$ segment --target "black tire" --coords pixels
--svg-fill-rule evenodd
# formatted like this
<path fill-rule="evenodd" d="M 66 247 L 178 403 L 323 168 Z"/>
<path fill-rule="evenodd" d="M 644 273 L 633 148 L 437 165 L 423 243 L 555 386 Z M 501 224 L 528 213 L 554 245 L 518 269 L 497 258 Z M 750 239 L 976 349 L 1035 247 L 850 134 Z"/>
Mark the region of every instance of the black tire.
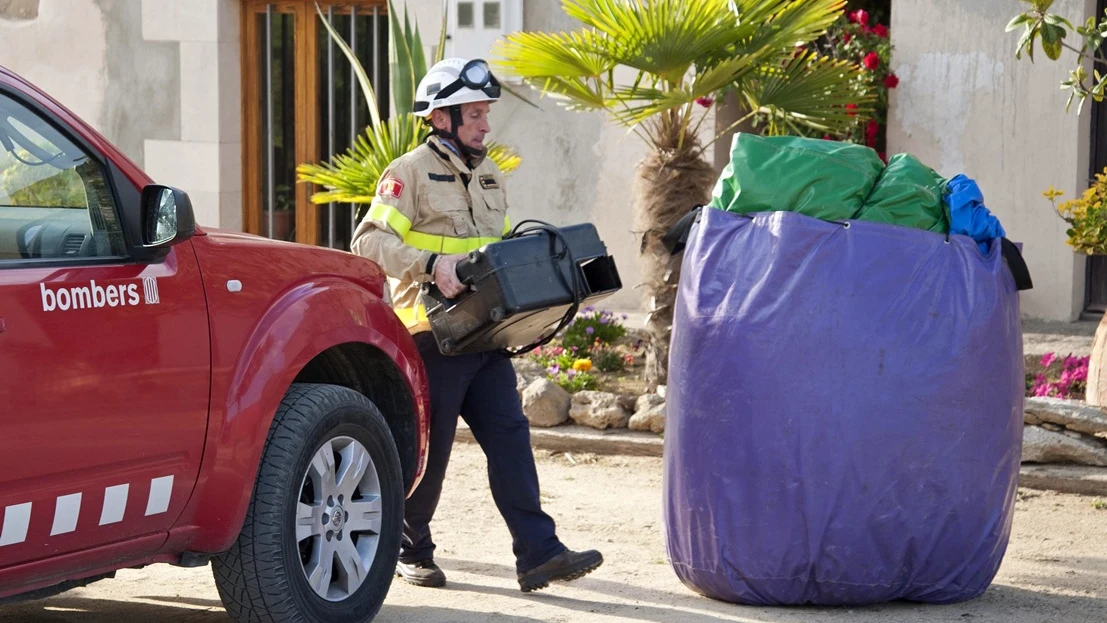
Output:
<path fill-rule="evenodd" d="M 312 384 L 294 384 L 284 397 L 268 434 L 255 486 L 242 531 L 230 550 L 212 559 L 213 573 L 221 599 L 230 617 L 240 622 L 348 623 L 370 621 L 379 610 L 389 590 L 394 574 L 402 535 L 404 494 L 401 466 L 394 441 L 382 414 L 365 396 L 342 386 Z M 296 515 L 310 463 L 325 443 L 352 439 L 365 448 L 378 477 L 381 505 L 380 526 L 375 555 L 360 587 L 336 602 L 323 598 L 309 583 L 296 533 Z"/>

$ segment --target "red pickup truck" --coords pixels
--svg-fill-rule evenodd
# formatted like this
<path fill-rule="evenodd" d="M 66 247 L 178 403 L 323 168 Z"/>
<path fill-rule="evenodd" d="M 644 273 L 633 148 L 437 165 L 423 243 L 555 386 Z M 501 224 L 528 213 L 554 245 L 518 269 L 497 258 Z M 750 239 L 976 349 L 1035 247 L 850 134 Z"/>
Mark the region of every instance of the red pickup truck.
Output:
<path fill-rule="evenodd" d="M 429 406 L 424 368 L 411 337 L 382 298 L 384 275 L 377 265 L 352 254 L 197 226 L 187 194 L 155 183 L 103 137 L 54 100 L 8 70 L 0 72 L 0 602 L 43 596 L 113 575 L 115 570 L 162 562 L 190 567 L 211 563 L 221 600 L 236 621 L 366 621 L 376 614 L 390 586 L 399 550 L 404 501 L 422 475 L 427 442 Z"/>

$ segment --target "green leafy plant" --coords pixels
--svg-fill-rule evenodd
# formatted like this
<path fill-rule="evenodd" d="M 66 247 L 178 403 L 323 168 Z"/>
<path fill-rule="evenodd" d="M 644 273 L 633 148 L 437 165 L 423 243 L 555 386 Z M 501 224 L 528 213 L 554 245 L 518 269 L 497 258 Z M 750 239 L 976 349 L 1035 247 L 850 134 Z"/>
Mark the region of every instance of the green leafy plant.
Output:
<path fill-rule="evenodd" d="M 333 202 L 363 204 L 356 215 L 357 221 L 363 217 L 374 197 L 381 175 L 391 162 L 422 144 L 430 134 L 430 128 L 418 117 L 413 114 L 414 96 L 418 83 L 428 71 L 418 24 L 413 28 L 405 5 L 402 23 L 397 12 L 389 0 L 390 37 L 389 48 L 391 88 L 393 96 L 393 115 L 386 120 L 381 118 L 375 91 L 364 67 L 343 38 L 331 25 L 317 4 L 317 12 L 331 37 L 354 67 L 355 73 L 369 110 L 370 124 L 355 140 L 345 153 L 333 155 L 329 162 L 318 164 L 304 163 L 297 167 L 298 182 L 318 185 L 325 189 L 310 196 L 313 203 L 322 204 Z M 488 157 L 506 174 L 515 170 L 522 161 L 514 150 L 501 144 L 488 142 Z M 446 14 L 444 6 L 435 62 L 441 61 L 445 50 Z"/>
<path fill-rule="evenodd" d="M 592 347 L 589 354 L 595 368 L 603 372 L 620 372 L 624 370 L 629 362 L 633 360 L 631 356 L 624 353 L 620 348 L 607 344 L 596 343 Z"/>
<path fill-rule="evenodd" d="M 619 322 L 614 313 L 587 307 L 572 322 L 564 331 L 561 342 L 562 346 L 568 349 L 576 349 L 582 355 L 587 354 L 596 343 L 603 344 L 611 344 L 626 335 L 626 328 Z"/>
<path fill-rule="evenodd" d="M 1022 34 L 1017 44 L 1016 58 L 1021 59 L 1024 54 L 1033 63 L 1036 43 L 1040 43 L 1042 50 L 1050 60 L 1058 61 L 1064 48 L 1076 53 L 1077 57 L 1069 74 L 1069 80 L 1061 82 L 1063 90 L 1070 91 L 1066 106 L 1068 112 L 1074 99 L 1078 100 L 1078 114 L 1082 109 L 1084 102 L 1090 97 L 1097 102 L 1102 102 L 1107 84 L 1107 74 L 1103 74 L 1094 66 L 1107 66 L 1107 57 L 1101 47 L 1107 37 L 1107 16 L 1097 21 L 1095 17 L 1089 17 L 1082 26 L 1074 26 L 1072 22 L 1059 15 L 1050 12 L 1055 0 L 1021 0 L 1030 6 L 1029 10 L 1015 16 L 1008 24 L 1006 30 L 1010 32 L 1022 28 Z M 1074 31 L 1079 38 L 1080 48 L 1065 41 Z M 1093 66 L 1090 74 L 1088 70 L 1088 60 Z"/>
<path fill-rule="evenodd" d="M 1107 500 L 1097 499 L 1092 502 L 1093 508 L 1097 510 L 1107 510 Z"/>
<path fill-rule="evenodd" d="M 570 393 L 575 393 L 581 391 L 597 389 L 597 378 L 592 374 L 585 372 L 578 372 L 571 369 L 567 371 L 562 371 L 550 377 L 557 384 Z"/>
<path fill-rule="evenodd" d="M 1096 174 L 1094 182 L 1079 198 L 1062 202 L 1059 206 L 1055 201 L 1065 193 L 1051 187 L 1042 194 L 1053 204 L 1056 213 L 1070 225 L 1066 232 L 1068 238 L 1067 243 L 1079 253 L 1098 255 L 1107 254 L 1107 169 L 1102 173 Z"/>

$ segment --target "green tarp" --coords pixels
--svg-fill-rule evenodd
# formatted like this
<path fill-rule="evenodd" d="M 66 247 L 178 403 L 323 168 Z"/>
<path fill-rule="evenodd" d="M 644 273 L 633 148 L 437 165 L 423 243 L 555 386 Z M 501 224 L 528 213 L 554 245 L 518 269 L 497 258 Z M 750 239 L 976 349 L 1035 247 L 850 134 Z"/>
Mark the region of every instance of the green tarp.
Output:
<path fill-rule="evenodd" d="M 874 150 L 863 146 L 841 142 L 790 136 L 769 137 L 740 133 L 733 138 L 730 162 L 724 170 L 713 191 L 711 207 L 738 213 L 774 211 L 792 211 L 823 220 L 842 221 L 851 219 L 886 223 L 944 233 L 949 229 L 943 197 L 946 180 L 913 156 L 904 153 L 892 157 L 886 167 Z"/>

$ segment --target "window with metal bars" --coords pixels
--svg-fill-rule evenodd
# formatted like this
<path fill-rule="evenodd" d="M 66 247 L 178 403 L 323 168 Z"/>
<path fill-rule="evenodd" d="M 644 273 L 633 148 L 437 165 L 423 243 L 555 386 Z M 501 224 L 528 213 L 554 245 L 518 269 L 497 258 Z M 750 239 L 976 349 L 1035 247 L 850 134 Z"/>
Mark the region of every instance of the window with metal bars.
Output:
<path fill-rule="evenodd" d="M 307 0 L 277 2 L 246 0 L 243 4 L 243 75 L 244 169 L 243 174 L 244 230 L 273 238 L 348 250 L 354 224 L 355 206 L 348 204 L 315 205 L 309 200 L 314 188 L 296 181 L 296 165 L 324 160 L 347 148 L 368 123 L 368 109 L 352 65 L 330 37 L 322 20 L 326 19 L 341 34 L 360 61 L 373 84 L 382 118 L 389 115 L 388 38 L 387 3 L 382 0 L 334 2 Z M 317 3 L 324 16 L 315 12 Z"/>

